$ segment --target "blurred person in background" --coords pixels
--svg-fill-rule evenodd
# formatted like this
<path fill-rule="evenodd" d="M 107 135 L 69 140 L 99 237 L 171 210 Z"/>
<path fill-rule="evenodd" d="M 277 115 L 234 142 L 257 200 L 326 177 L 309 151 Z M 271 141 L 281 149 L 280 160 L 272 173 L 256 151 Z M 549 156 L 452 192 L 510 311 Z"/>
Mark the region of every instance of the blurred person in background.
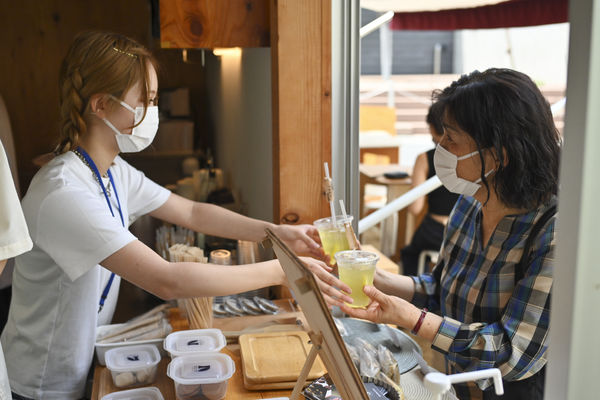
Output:
<path fill-rule="evenodd" d="M 423 196 L 408 206 L 408 211 L 415 217 L 419 216 L 423 210 L 427 206 L 427 213 L 415 231 L 410 243 L 401 250 L 401 260 L 404 275 L 417 275 L 419 257 L 422 251 L 429 250 L 438 252 L 441 246 L 445 227 L 447 223 L 449 214 L 458 198 L 458 194 L 452 193 L 442 186 L 426 195 L 427 204 Z M 417 156 L 413 170 L 411 188 L 417 187 L 436 174 L 434 163 L 435 148 Z M 431 103 L 426 119 L 433 142 L 437 146 L 443 135 L 443 104 Z"/>

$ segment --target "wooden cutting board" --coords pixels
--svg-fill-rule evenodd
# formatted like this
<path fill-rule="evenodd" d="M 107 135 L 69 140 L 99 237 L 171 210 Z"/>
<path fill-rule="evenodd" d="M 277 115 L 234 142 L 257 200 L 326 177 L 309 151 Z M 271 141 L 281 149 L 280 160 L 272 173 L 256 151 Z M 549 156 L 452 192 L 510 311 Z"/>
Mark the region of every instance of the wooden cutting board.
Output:
<path fill-rule="evenodd" d="M 309 335 L 303 331 L 288 331 L 286 332 L 275 332 L 248 334 L 240 335 L 239 340 L 244 379 L 247 388 L 254 387 L 264 387 L 263 384 L 278 383 L 295 383 L 300 373 L 312 346 L 309 342 Z M 313 380 L 323 375 L 326 371 L 322 361 L 317 357 L 306 379 Z"/>
<path fill-rule="evenodd" d="M 244 387 L 248 390 L 256 391 L 269 390 L 279 390 L 292 389 L 296 386 L 296 381 L 288 382 L 259 383 L 257 384 L 248 382 L 245 375 L 243 377 L 243 381 Z M 304 383 L 303 387 L 308 386 L 313 380 L 308 380 Z"/>

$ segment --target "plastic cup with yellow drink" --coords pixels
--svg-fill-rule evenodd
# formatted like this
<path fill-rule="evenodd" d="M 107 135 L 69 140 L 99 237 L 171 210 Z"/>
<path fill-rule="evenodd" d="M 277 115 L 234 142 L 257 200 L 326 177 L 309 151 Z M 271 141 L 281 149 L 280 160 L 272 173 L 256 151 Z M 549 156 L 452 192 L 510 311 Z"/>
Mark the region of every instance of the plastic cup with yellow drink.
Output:
<path fill-rule="evenodd" d="M 314 221 L 313 225 L 317 228 L 325 254 L 330 257 L 330 264 L 335 264 L 336 261 L 334 255 L 338 252 L 351 249 L 345 231 L 344 223 L 352 223 L 353 217 L 349 215 L 345 217 L 341 215 L 335 217 L 335 225 L 333 222 L 331 217 L 324 218 Z"/>
<path fill-rule="evenodd" d="M 360 250 L 349 250 L 339 252 L 335 254 L 339 275 L 339 279 L 350 287 L 352 292 L 350 296 L 354 299 L 352 304 L 347 304 L 351 307 L 358 308 L 366 307 L 370 301 L 363 291 L 364 286 L 368 285 L 372 286 L 376 267 L 379 257 L 376 253 Z"/>

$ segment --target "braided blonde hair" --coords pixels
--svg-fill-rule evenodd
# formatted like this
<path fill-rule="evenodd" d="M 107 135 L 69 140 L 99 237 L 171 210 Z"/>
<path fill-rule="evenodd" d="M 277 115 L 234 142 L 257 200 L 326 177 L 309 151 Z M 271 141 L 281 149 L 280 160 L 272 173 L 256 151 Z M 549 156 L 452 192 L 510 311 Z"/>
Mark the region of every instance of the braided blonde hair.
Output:
<path fill-rule="evenodd" d="M 86 134 L 87 128 L 84 116 L 89 110 L 89 102 L 92 95 L 99 94 L 111 95 L 117 98 L 122 98 L 129 89 L 139 82 L 143 82 L 142 93 L 145 108 L 148 108 L 149 78 L 149 66 L 157 67 L 156 61 L 146 48 L 134 40 L 119 34 L 105 32 L 89 31 L 80 33 L 76 36 L 63 61 L 60 72 L 59 81 L 60 107 L 60 132 L 59 141 L 54 153 L 60 154 L 77 147 L 81 137 Z"/>

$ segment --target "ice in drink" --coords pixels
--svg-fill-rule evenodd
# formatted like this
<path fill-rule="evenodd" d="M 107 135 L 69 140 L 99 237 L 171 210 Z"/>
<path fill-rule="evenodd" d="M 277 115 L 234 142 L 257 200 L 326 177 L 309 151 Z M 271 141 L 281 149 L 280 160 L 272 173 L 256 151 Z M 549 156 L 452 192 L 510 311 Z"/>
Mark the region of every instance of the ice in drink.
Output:
<path fill-rule="evenodd" d="M 344 223 L 351 223 L 353 218 L 351 215 L 346 218 L 342 216 L 337 216 L 335 225 L 330 217 L 317 220 L 312 224 L 317 228 L 325 254 L 329 256 L 331 264 L 335 264 L 335 254 L 340 251 L 349 250 L 350 248 L 345 231 Z"/>

